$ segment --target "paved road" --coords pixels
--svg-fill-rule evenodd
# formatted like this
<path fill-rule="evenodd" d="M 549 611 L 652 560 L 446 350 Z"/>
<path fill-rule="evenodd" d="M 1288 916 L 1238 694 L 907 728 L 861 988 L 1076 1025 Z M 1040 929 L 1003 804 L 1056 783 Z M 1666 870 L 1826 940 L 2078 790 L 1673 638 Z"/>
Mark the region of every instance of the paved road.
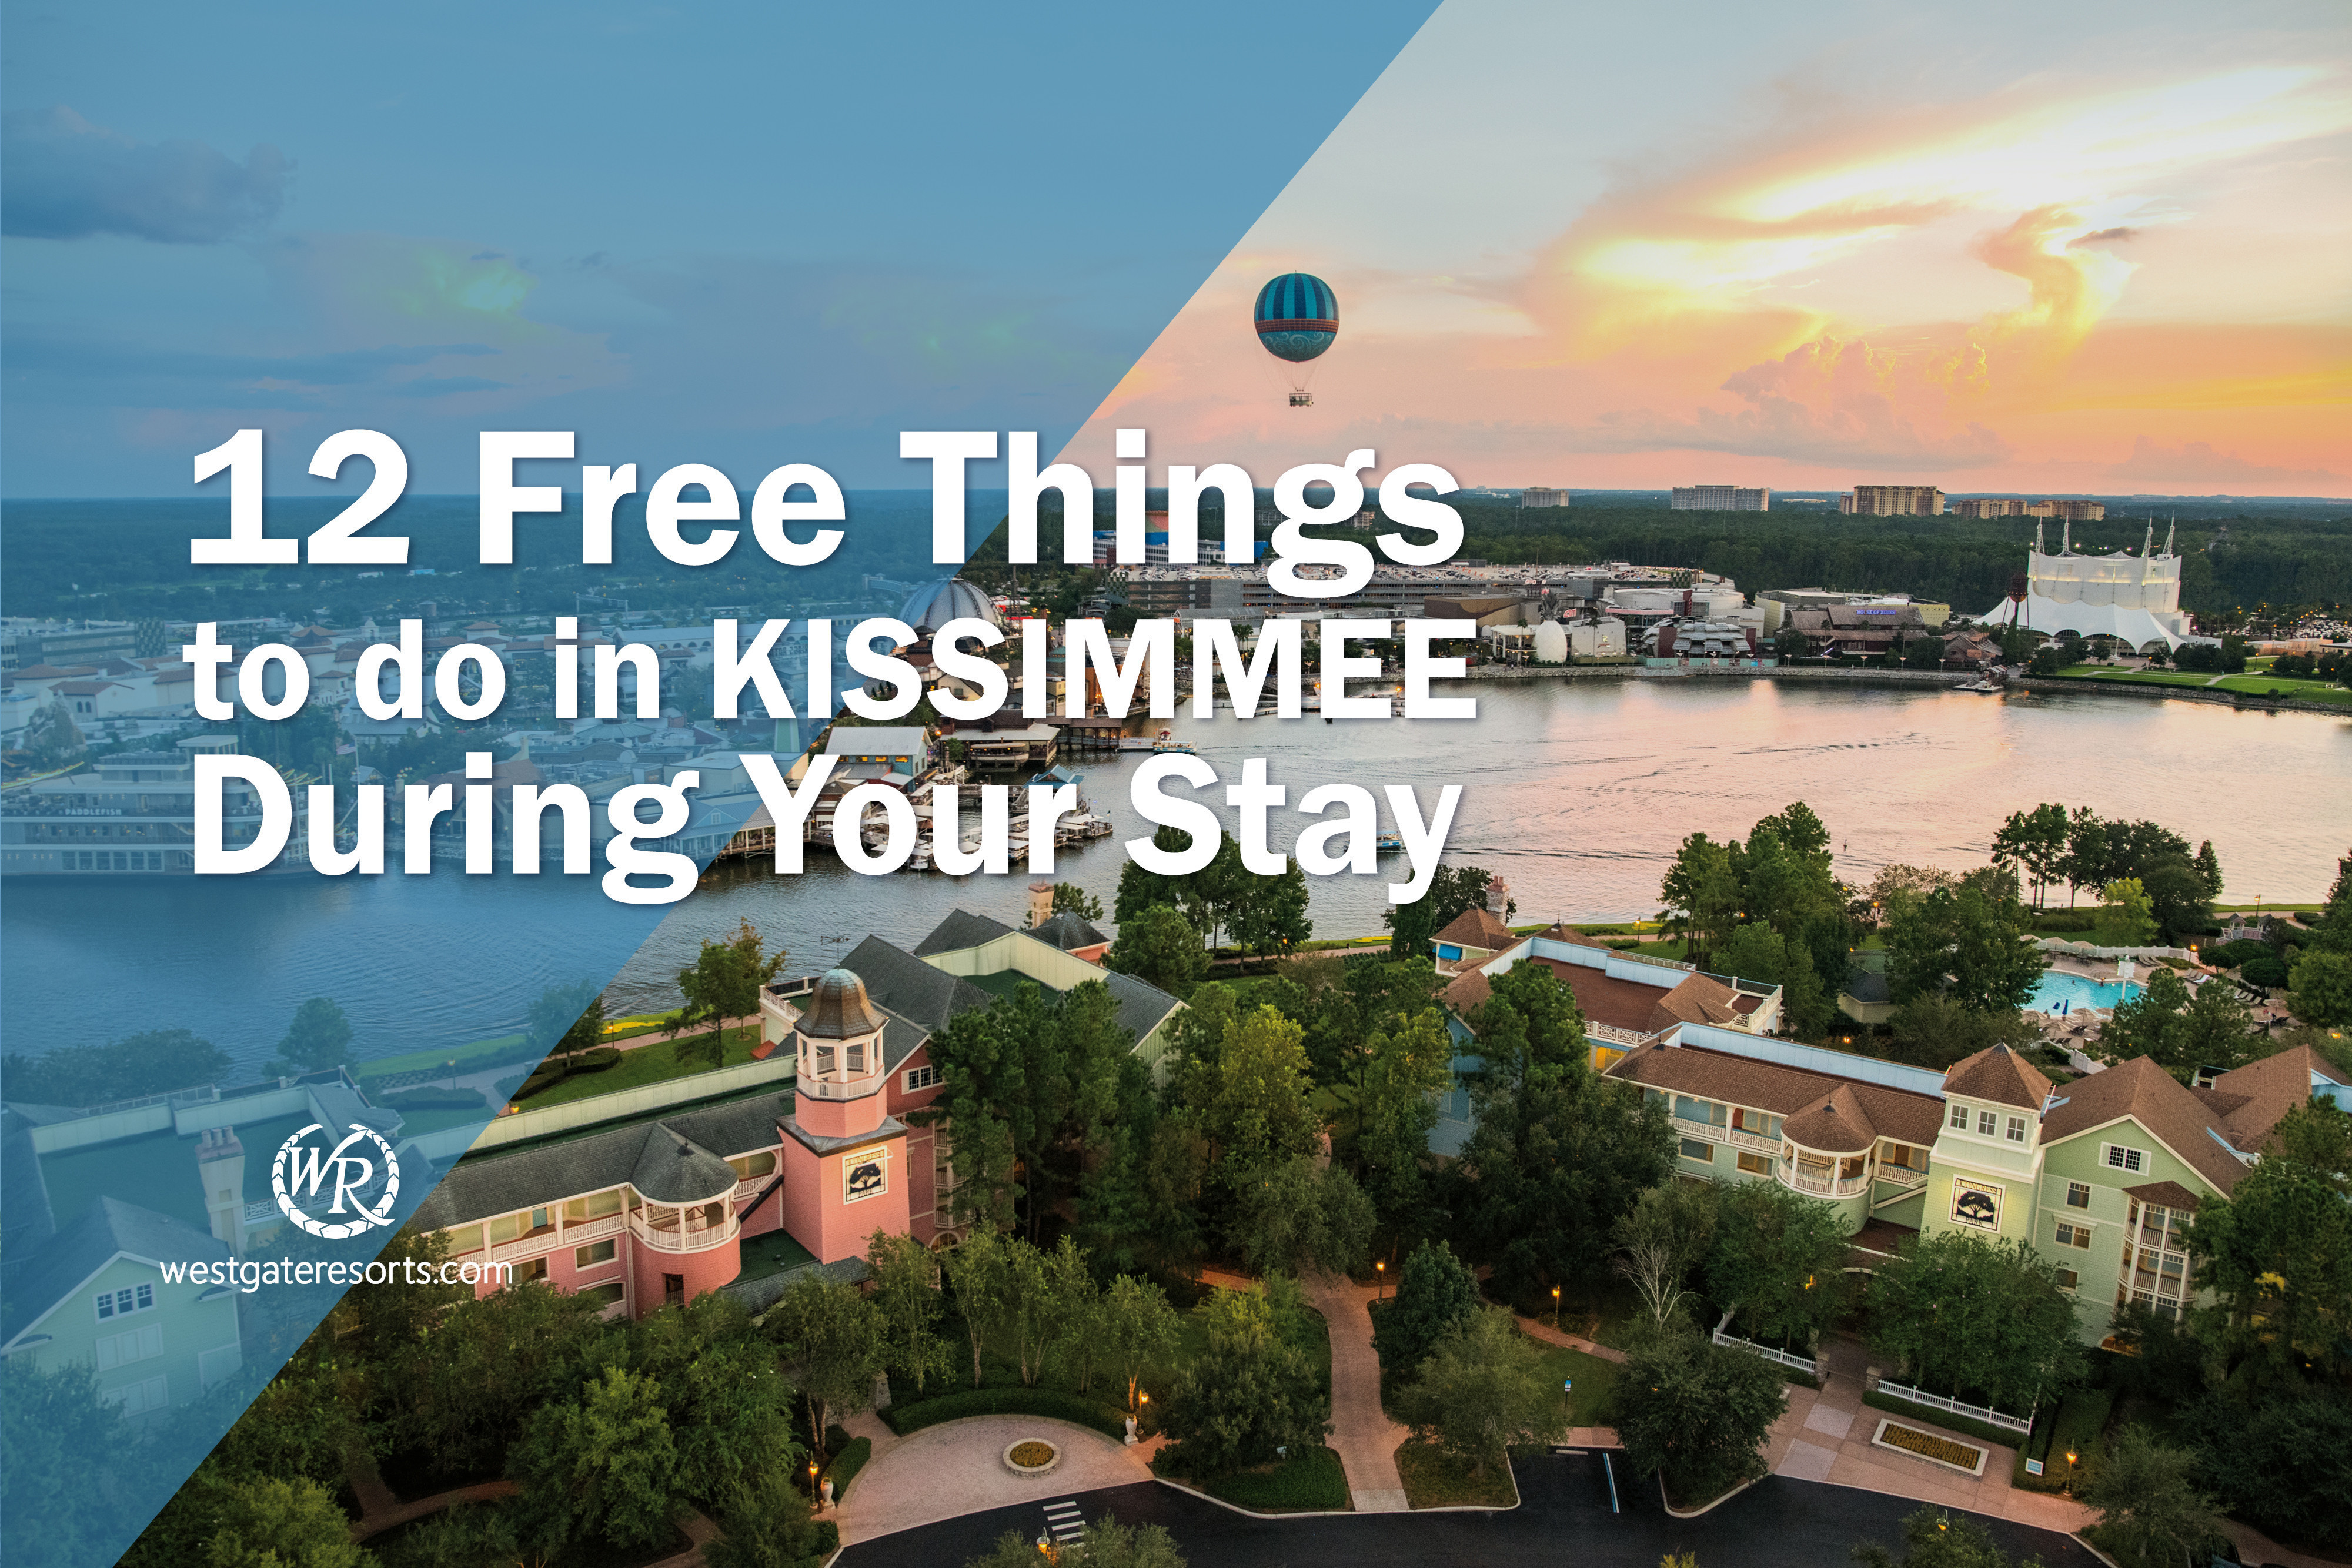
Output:
<path fill-rule="evenodd" d="M 839 1568 L 953 1568 L 986 1552 L 1008 1530 L 1031 1542 L 1046 1527 L 1045 1503 L 1074 1501 L 1089 1521 L 1110 1514 L 1124 1522 L 1164 1524 L 1195 1568 L 1353 1568 L 1474 1563 L 1484 1568 L 1553 1568 L 1564 1563 L 1598 1568 L 1653 1568 L 1668 1550 L 1695 1552 L 1704 1568 L 1815 1568 L 1846 1563 L 1852 1543 L 1868 1538 L 1898 1547 L 1900 1521 L 1923 1504 L 1881 1494 L 1774 1476 L 1696 1521 L 1675 1521 L 1663 1511 L 1654 1486 L 1623 1488 L 1625 1512 L 1612 1515 L 1599 1458 L 1578 1455 L 1538 1458 L 1518 1466 L 1524 1506 L 1507 1512 L 1446 1512 L 1265 1521 L 1247 1518 L 1155 1483 L 1041 1497 L 1038 1502 L 948 1521 L 852 1546 L 839 1561 Z M 2070 1537 L 1990 1519 L 1984 1521 L 2009 1553 L 2039 1552 L 2049 1568 L 2094 1568 L 2096 1559 Z"/>

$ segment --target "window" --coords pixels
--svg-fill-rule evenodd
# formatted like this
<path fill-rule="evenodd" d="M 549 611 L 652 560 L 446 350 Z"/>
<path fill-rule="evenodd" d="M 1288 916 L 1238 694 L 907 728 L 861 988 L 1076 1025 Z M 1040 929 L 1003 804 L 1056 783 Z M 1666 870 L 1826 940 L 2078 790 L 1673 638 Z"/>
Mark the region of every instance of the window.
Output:
<path fill-rule="evenodd" d="M 453 1258 L 481 1251 L 484 1241 L 484 1226 L 478 1224 L 453 1228 L 446 1232 L 449 1244 L 449 1253 Z"/>
<path fill-rule="evenodd" d="M 1770 1160 L 1768 1155 L 1742 1151 L 1737 1155 L 1738 1168 L 1742 1174 L 1759 1176 L 1769 1176 L 1770 1168 Z"/>
<path fill-rule="evenodd" d="M 520 1284 L 546 1281 L 549 1272 L 547 1259 L 543 1256 L 517 1263 L 514 1268 L 513 1279 L 515 1283 Z"/>
<path fill-rule="evenodd" d="M 602 1307 L 609 1307 L 623 1301 L 625 1287 L 623 1281 L 616 1280 L 605 1283 L 586 1287 L 576 1292 L 580 1297 Z"/>
<path fill-rule="evenodd" d="M 2007 1141 L 2021 1144 L 2025 1142 L 2028 1124 L 2025 1117 L 2015 1115 L 2007 1116 L 2004 1133 Z"/>
<path fill-rule="evenodd" d="M 115 1291 L 99 1292 L 96 1298 L 96 1316 L 102 1322 L 127 1316 L 134 1312 L 152 1309 L 154 1305 L 153 1287 L 151 1282 Z"/>
<path fill-rule="evenodd" d="M 2145 1151 L 2116 1145 L 2105 1145 L 2103 1148 L 2103 1163 L 2109 1167 L 2135 1173 L 2144 1171 L 2147 1156 Z"/>
<path fill-rule="evenodd" d="M 126 1416 L 133 1416 L 163 1408 L 168 1405 L 168 1377 L 161 1375 L 104 1393 L 103 1396 L 117 1403 Z"/>
<path fill-rule="evenodd" d="M 2063 1268 L 2056 1270 L 2056 1280 L 2061 1288 L 2070 1291 L 2077 1289 L 2079 1282 L 2079 1276 L 2077 1270 Z"/>
<path fill-rule="evenodd" d="M 1777 1140 L 1780 1135 L 1782 1118 L 1753 1110 L 1742 1108 L 1733 1111 L 1732 1124 L 1736 1129 L 1759 1136 Z"/>
<path fill-rule="evenodd" d="M 616 1240 L 610 1239 L 575 1249 L 575 1269 L 585 1270 L 614 1260 L 616 1255 Z"/>
<path fill-rule="evenodd" d="M 2092 1190 L 2086 1183 L 2069 1183 L 2064 1201 L 2068 1207 L 2085 1209 L 2090 1206 Z"/>
<path fill-rule="evenodd" d="M 776 1152 L 772 1150 L 730 1159 L 728 1163 L 737 1175 L 739 1181 L 751 1181 L 772 1176 L 776 1168 Z"/>
<path fill-rule="evenodd" d="M 1726 1126 L 1728 1117 L 1727 1108 L 1723 1104 L 1678 1094 L 1674 1101 L 1673 1114 L 1676 1119 L 1696 1124 L 1716 1126 Z"/>
<path fill-rule="evenodd" d="M 1998 1124 L 1998 1118 L 1994 1111 L 1979 1109 L 1977 1114 L 1977 1122 L 1976 1130 L 1979 1134 L 1990 1137 L 1996 1134 Z"/>
<path fill-rule="evenodd" d="M 1714 1145 L 1704 1141 L 1685 1138 L 1679 1140 L 1679 1152 L 1683 1158 L 1700 1163 L 1712 1163 Z"/>
<path fill-rule="evenodd" d="M 568 1200 L 563 1207 L 563 1218 L 567 1223 L 579 1223 L 619 1213 L 622 1206 L 621 1192 L 616 1188 L 578 1198 Z"/>
<path fill-rule="evenodd" d="M 1955 1130 L 1966 1131 L 1969 1124 L 1969 1112 L 1966 1105 L 1955 1103 L 1949 1106 L 1948 1115 L 1948 1126 Z"/>
<path fill-rule="evenodd" d="M 666 1273 L 662 1276 L 666 1306 L 684 1306 L 686 1299 L 684 1277 L 680 1274 Z"/>
<path fill-rule="evenodd" d="M 2060 1222 L 2055 1228 L 2054 1239 L 2057 1245 L 2086 1249 L 2090 1247 L 2093 1234 L 2093 1227 L 2077 1225 L 2068 1222 Z"/>
<path fill-rule="evenodd" d="M 941 1082 L 940 1070 L 934 1066 L 925 1066 L 908 1070 L 904 1075 L 904 1092 L 910 1093 L 917 1092 L 935 1087 Z"/>
<path fill-rule="evenodd" d="M 1885 1145 L 1881 1160 L 1882 1165 L 1913 1172 L 1925 1172 L 1928 1164 L 1928 1151 L 1918 1146 L 1897 1143 L 1890 1143 Z"/>

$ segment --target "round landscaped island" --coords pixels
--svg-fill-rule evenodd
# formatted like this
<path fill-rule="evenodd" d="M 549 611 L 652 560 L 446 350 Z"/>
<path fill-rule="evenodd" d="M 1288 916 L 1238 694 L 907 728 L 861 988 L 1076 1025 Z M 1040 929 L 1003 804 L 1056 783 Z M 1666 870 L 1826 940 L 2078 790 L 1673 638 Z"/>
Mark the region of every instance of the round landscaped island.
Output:
<path fill-rule="evenodd" d="M 1060 1450 L 1055 1444 L 1039 1438 L 1024 1438 L 1010 1445 L 1003 1450 L 1003 1458 L 1005 1467 L 1015 1474 L 1026 1476 L 1041 1476 L 1053 1471 L 1059 1463 Z"/>

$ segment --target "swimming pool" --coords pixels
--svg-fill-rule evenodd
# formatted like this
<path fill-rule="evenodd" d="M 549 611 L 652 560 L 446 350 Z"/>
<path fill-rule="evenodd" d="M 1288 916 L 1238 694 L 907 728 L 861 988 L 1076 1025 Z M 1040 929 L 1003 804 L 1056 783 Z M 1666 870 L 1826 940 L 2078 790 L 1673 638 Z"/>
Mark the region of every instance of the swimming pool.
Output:
<path fill-rule="evenodd" d="M 2139 995 L 2140 986 L 2111 981 L 2096 981 L 2069 973 L 2052 970 L 2043 972 L 2030 1000 L 2025 1005 L 2025 1010 L 2046 1013 L 2080 1010 L 2087 1007 L 2111 1009 L 2126 998 Z"/>

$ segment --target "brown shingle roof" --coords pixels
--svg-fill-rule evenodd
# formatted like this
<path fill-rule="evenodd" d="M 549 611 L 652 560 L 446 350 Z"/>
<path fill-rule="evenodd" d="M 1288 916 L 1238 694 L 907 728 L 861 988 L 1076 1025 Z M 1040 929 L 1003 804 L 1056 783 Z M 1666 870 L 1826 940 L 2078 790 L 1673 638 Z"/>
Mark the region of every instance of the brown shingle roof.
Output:
<path fill-rule="evenodd" d="M 1435 936 L 1434 941 L 1497 952 L 1513 945 L 1516 939 L 1499 919 L 1489 910 L 1480 906 L 1464 912 Z"/>
<path fill-rule="evenodd" d="M 1543 965 L 1572 990 L 1580 1010 L 1589 1020 L 1636 1032 L 1652 1032 L 1658 1027 L 1650 1022 L 1655 1007 L 1666 988 L 1610 977 L 1600 969 L 1538 957 L 1525 960 Z"/>
<path fill-rule="evenodd" d="M 1849 1093 L 1860 1117 L 1881 1136 L 1917 1145 L 1933 1145 L 1942 1121 L 1941 1103 L 1937 1098 L 1691 1046 L 1670 1047 L 1654 1043 L 1639 1047 L 1607 1070 L 1608 1075 L 1661 1089 L 1754 1108 L 1788 1118 L 1807 1111 L 1842 1089 Z"/>
<path fill-rule="evenodd" d="M 1996 1045 L 1959 1061 L 1947 1071 L 1944 1087 L 1948 1094 L 2002 1103 L 2037 1112 L 2046 1101 L 2052 1087 L 2047 1077 L 2016 1056 L 2006 1045 Z"/>
<path fill-rule="evenodd" d="M 1491 995 L 1491 984 L 1483 971 L 1474 968 L 1458 973 L 1438 994 L 1441 1000 L 1458 1014 L 1466 1016 L 1484 1004 Z"/>
<path fill-rule="evenodd" d="M 1678 1021 L 1736 1027 L 1744 1011 L 1738 1005 L 1739 995 L 1725 983 L 1703 973 L 1690 973 L 1655 1001 L 1644 1027 L 1653 1030 L 1666 1028 Z"/>
<path fill-rule="evenodd" d="M 1784 1122 L 1783 1133 L 1790 1141 L 1809 1149 L 1825 1153 L 1850 1154 L 1867 1152 L 1876 1141 L 1878 1132 L 1851 1086 L 1841 1082 L 1831 1092 Z"/>
<path fill-rule="evenodd" d="M 2193 1212 L 2200 1205 L 2200 1197 L 2179 1184 L 2167 1180 L 2125 1188 L 2126 1195 L 2142 1202 L 2178 1210 Z"/>
<path fill-rule="evenodd" d="M 2199 1098 L 2144 1056 L 2069 1083 L 2061 1101 L 2043 1117 L 2041 1140 L 2044 1147 L 2128 1116 L 2220 1192 L 2228 1193 L 2247 1168 L 2208 1132 L 2218 1131 L 2214 1119 Z"/>
<path fill-rule="evenodd" d="M 2221 1074 L 2210 1091 L 2199 1094 L 2220 1123 L 2221 1131 L 2237 1148 L 2249 1153 L 2261 1152 L 2279 1120 L 2309 1097 L 2314 1072 L 2337 1083 L 2347 1082 L 2347 1075 L 2308 1048 L 2297 1046 Z"/>
<path fill-rule="evenodd" d="M 1608 944 L 1571 926 L 1558 923 L 1537 935 L 1542 939 L 1565 944 L 1583 946 L 1607 951 L 1614 951 Z"/>

